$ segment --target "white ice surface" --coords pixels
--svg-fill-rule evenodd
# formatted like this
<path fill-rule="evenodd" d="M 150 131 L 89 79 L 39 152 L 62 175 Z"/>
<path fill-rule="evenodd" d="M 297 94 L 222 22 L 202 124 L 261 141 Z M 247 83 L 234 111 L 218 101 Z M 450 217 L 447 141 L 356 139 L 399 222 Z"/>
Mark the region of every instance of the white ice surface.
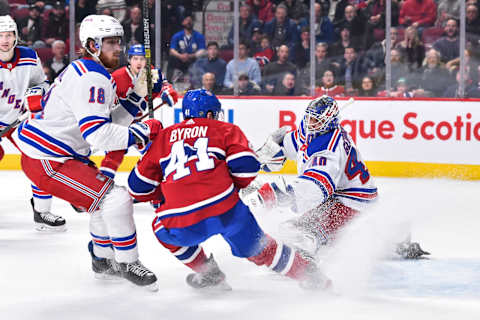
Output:
<path fill-rule="evenodd" d="M 135 215 L 141 259 L 159 278 L 160 290 L 156 293 L 147 292 L 123 282 L 103 282 L 93 278 L 87 244 L 89 240 L 88 217 L 74 212 L 66 202 L 54 199 L 54 212 L 67 218 L 68 231 L 60 234 L 45 234 L 35 231 L 29 201 L 30 196 L 29 183 L 21 172 L 0 171 L 0 310 L 0 320 L 80 319 L 84 320 L 117 319 L 177 319 L 249 319 L 370 319 L 435 319 L 480 319 L 480 182 L 410 179 L 376 179 L 381 198 L 375 208 L 352 223 L 338 240 L 337 245 L 323 256 L 323 268 L 334 283 L 336 294 L 302 291 L 294 281 L 282 278 L 245 260 L 231 256 L 228 246 L 220 237 L 214 237 L 205 243 L 206 253 L 213 252 L 233 288 L 232 292 L 218 294 L 197 292 L 187 286 L 184 280 L 189 271 L 157 243 L 150 226 L 153 215 L 149 205 L 135 205 Z M 412 231 L 412 238 L 433 254 L 429 260 L 405 261 L 384 258 L 390 250 L 389 246 L 409 225 Z M 291 213 L 275 211 L 266 213 L 257 217 L 263 229 L 274 236 L 279 236 L 278 223 L 291 217 Z M 119 180 L 125 182 L 125 174 Z"/>

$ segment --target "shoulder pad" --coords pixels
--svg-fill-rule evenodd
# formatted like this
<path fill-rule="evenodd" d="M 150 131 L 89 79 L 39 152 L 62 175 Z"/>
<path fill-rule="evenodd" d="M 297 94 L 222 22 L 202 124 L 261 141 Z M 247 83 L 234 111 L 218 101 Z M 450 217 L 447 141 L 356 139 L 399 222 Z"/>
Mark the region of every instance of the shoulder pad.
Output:
<path fill-rule="evenodd" d="M 307 151 L 307 156 L 311 156 L 313 154 L 324 150 L 328 150 L 334 152 L 342 135 L 341 134 L 341 130 L 339 126 L 338 128 L 327 133 L 319 136 L 314 139 L 308 146 Z"/>
<path fill-rule="evenodd" d="M 20 59 L 26 58 L 35 59 L 36 61 L 37 57 L 37 54 L 33 49 L 26 47 L 21 46 L 17 46 L 20 52 Z"/>
<path fill-rule="evenodd" d="M 71 63 L 72 66 L 78 74 L 80 76 L 81 76 L 89 72 L 95 72 L 101 74 L 107 78 L 109 80 L 112 78 L 109 72 L 102 66 L 96 62 L 92 60 L 86 59 L 78 59 L 80 60 L 76 60 Z"/>

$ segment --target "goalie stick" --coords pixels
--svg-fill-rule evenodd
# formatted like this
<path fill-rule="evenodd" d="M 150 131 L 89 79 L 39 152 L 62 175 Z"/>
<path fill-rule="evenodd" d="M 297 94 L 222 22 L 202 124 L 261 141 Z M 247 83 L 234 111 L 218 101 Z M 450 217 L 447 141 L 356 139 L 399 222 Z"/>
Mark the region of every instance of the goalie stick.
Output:
<path fill-rule="evenodd" d="M 143 0 L 143 20 L 144 38 L 144 42 L 146 62 L 146 70 L 147 88 L 148 94 L 147 92 L 148 102 L 147 100 L 148 106 L 148 117 L 153 120 L 154 116 L 154 112 L 152 93 L 153 84 L 152 83 L 151 60 L 150 34 L 150 21 L 148 4 L 148 0 Z"/>

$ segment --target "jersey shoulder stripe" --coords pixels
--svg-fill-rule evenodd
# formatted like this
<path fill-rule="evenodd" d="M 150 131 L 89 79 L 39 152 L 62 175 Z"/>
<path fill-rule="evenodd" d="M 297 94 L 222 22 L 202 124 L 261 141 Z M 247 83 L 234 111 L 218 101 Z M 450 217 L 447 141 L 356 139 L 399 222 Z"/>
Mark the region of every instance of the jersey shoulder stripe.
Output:
<path fill-rule="evenodd" d="M 112 78 L 109 72 L 102 66 L 96 62 L 92 60 L 88 59 L 80 59 L 73 61 L 71 64 L 79 76 L 81 76 L 89 72 L 95 72 L 100 74 L 104 76 L 114 84 L 114 81 L 112 81 Z"/>
<path fill-rule="evenodd" d="M 37 57 L 37 53 L 32 49 L 27 47 L 19 46 L 18 47 L 20 55 L 20 59 L 32 59 L 36 61 Z"/>

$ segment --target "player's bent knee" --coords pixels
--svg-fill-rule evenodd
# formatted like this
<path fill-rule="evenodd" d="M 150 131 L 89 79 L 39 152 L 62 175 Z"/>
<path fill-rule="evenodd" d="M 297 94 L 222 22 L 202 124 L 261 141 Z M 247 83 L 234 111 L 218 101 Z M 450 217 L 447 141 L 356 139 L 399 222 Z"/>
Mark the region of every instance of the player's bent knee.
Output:
<path fill-rule="evenodd" d="M 104 198 L 99 208 L 104 212 L 104 215 L 113 214 L 118 215 L 122 214 L 127 215 L 133 214 L 133 206 L 132 199 L 129 194 L 125 187 L 121 186 L 114 185 L 107 193 Z"/>

